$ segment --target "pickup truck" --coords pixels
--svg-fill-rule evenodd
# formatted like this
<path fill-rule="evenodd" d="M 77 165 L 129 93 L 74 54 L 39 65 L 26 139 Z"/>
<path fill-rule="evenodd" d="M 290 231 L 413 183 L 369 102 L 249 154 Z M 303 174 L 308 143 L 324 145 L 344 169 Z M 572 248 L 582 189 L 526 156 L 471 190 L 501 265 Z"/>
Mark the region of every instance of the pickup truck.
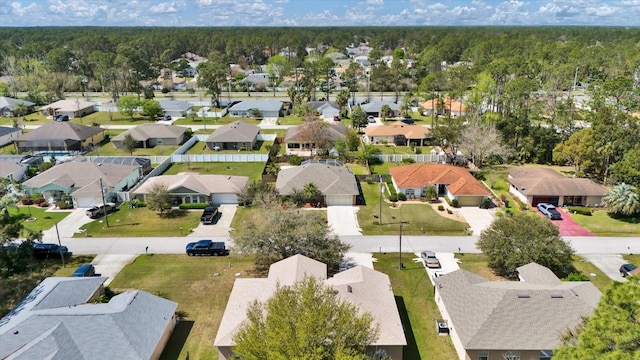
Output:
<path fill-rule="evenodd" d="M 91 218 L 97 218 L 105 215 L 105 209 L 107 214 L 112 212 L 116 210 L 116 204 L 114 203 L 105 203 L 107 204 L 92 207 L 86 211 L 86 215 Z"/>
<path fill-rule="evenodd" d="M 211 240 L 198 240 L 200 241 L 188 243 L 186 247 L 186 252 L 188 256 L 201 255 L 209 255 L 214 256 L 225 255 L 227 250 L 224 242 L 214 242 Z"/>
<path fill-rule="evenodd" d="M 202 215 L 201 216 L 200 220 L 202 224 L 212 224 L 218 212 L 218 207 L 214 206 L 210 206 L 205 208 Z"/>

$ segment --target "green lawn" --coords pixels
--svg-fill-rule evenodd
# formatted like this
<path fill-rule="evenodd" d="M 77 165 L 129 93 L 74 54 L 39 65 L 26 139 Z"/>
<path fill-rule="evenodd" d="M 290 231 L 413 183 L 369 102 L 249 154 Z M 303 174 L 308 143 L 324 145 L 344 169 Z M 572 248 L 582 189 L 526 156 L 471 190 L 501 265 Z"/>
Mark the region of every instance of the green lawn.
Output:
<path fill-rule="evenodd" d="M 171 175 L 183 172 L 194 172 L 202 174 L 215 174 L 241 176 L 248 176 L 252 180 L 260 180 L 265 164 L 257 162 L 249 162 L 245 163 L 233 162 L 226 163 L 224 162 L 218 162 L 216 163 L 193 163 L 189 164 L 183 163 L 174 163 L 162 174 L 167 175 Z"/>
<path fill-rule="evenodd" d="M 602 292 L 610 285 L 613 281 L 597 267 L 583 258 L 577 255 L 573 255 L 573 264 L 576 269 L 581 273 L 587 276 L 594 285 Z M 591 276 L 591 274 L 595 274 L 595 276 Z"/>
<path fill-rule="evenodd" d="M 144 208 L 139 208 L 131 209 L 125 205 L 117 211 L 108 216 L 109 227 L 106 226 L 106 222 L 103 217 L 84 225 L 80 228 L 87 231 L 85 236 L 98 237 L 153 237 L 157 236 L 166 237 L 174 237 L 185 235 L 192 229 L 198 226 L 200 218 L 201 211 L 189 211 L 174 209 L 169 215 L 159 216 L 157 212 Z M 77 233 L 74 237 L 84 237 L 84 234 Z"/>
<path fill-rule="evenodd" d="M 277 137 L 280 137 L 284 138 L 286 135 L 287 130 L 285 129 L 261 129 L 260 132 L 262 134 L 276 134 Z"/>
<path fill-rule="evenodd" d="M 237 274 L 244 278 L 252 276 L 253 262 L 251 258 L 233 255 L 226 257 L 189 257 L 185 255 L 142 255 L 121 271 L 109 286 L 118 292 L 130 289 L 140 289 L 178 303 L 178 311 L 184 315 L 184 320 L 177 325 L 162 355 L 161 359 L 202 359 L 217 359 L 217 349 L 212 346 L 233 285 Z"/>
<path fill-rule="evenodd" d="M 239 117 L 233 117 L 229 115 L 224 115 L 226 116 L 220 118 L 208 117 L 203 118 L 199 117 L 195 118 L 187 117 L 179 119 L 173 122 L 174 125 L 200 125 L 204 126 L 215 125 L 224 125 L 232 123 L 236 121 L 242 121 L 246 123 L 257 125 L 261 122 L 255 118 Z"/>
<path fill-rule="evenodd" d="M 115 148 L 111 142 L 107 142 L 102 145 L 98 148 L 86 154 L 88 156 L 159 156 L 168 156 L 175 152 L 180 146 L 178 145 L 161 145 L 150 148 L 136 148 L 131 155 L 127 150 L 123 149 L 119 149 Z"/>
<path fill-rule="evenodd" d="M 279 125 L 299 125 L 303 123 L 303 119 L 301 117 L 294 115 L 290 115 L 283 117 L 279 117 L 277 121 Z"/>
<path fill-rule="evenodd" d="M 403 204 L 400 201 L 396 207 L 392 207 L 390 203 L 382 201 L 382 225 L 379 225 L 379 220 L 373 216 L 379 216 L 380 208 L 380 189 L 378 184 L 369 184 L 362 182 L 361 185 L 365 199 L 366 205 L 360 207 L 358 213 L 358 220 L 364 235 L 392 235 L 399 234 L 398 221 L 409 222 L 403 226 L 403 233 L 409 235 L 466 235 L 467 223 L 453 220 L 440 216 L 428 203 L 414 204 Z"/>
<path fill-rule="evenodd" d="M 371 174 L 376 174 L 381 175 L 390 174 L 389 169 L 392 167 L 401 166 L 402 164 L 395 163 L 391 162 L 384 162 L 384 163 L 376 165 L 371 165 L 370 164 Z"/>
<path fill-rule="evenodd" d="M 366 167 L 360 164 L 350 163 L 345 164 L 345 166 L 351 170 L 356 175 L 368 175 L 368 171 L 367 171 Z"/>
<path fill-rule="evenodd" d="M 374 256 L 378 261 L 373 263 L 375 269 L 389 275 L 394 294 L 405 332 L 408 345 L 404 348 L 403 359 L 409 360 L 422 359 L 453 359 L 458 358 L 449 336 L 438 336 L 435 326 L 435 320 L 442 318 L 435 302 L 433 286 L 424 267 L 421 263 L 405 262 L 405 270 L 398 270 L 398 253 L 380 254 L 374 252 Z"/>
<path fill-rule="evenodd" d="M 18 209 L 13 208 L 9 208 L 9 212 L 11 215 L 15 215 L 19 213 L 29 216 L 36 219 L 33 221 L 28 220 L 24 222 L 25 228 L 35 231 L 42 231 L 47 230 L 55 226 L 56 223 L 68 216 L 71 210 L 67 211 L 56 211 L 46 212 L 47 208 L 41 208 L 33 205 L 31 206 L 19 206 Z"/>
<path fill-rule="evenodd" d="M 191 155 L 200 154 L 268 154 L 268 147 L 272 145 L 274 141 L 265 141 L 257 140 L 256 145 L 257 149 L 253 150 L 225 150 L 215 151 L 207 148 L 205 142 L 198 142 L 191 147 L 186 153 Z"/>
<path fill-rule="evenodd" d="M 373 145 L 377 148 L 381 150 L 381 154 L 397 154 L 414 155 L 416 154 L 411 147 L 407 146 L 382 145 Z M 420 154 L 430 154 L 432 147 L 428 146 L 419 146 L 416 148 L 420 149 Z"/>
<path fill-rule="evenodd" d="M 250 206 L 238 206 L 235 214 L 231 224 L 231 228 L 233 229 L 232 236 L 235 237 L 239 236 L 243 234 L 243 229 L 245 229 L 247 224 L 261 221 L 261 213 L 258 208 Z M 326 210 L 322 209 L 320 210 L 308 210 L 311 211 L 316 212 L 320 211 L 324 217 L 324 223 L 327 225 Z"/>
<path fill-rule="evenodd" d="M 623 237 L 640 236 L 640 218 L 630 219 L 626 221 L 621 220 L 610 217 L 606 210 L 595 210 L 591 216 L 587 216 L 578 214 L 571 214 L 571 217 L 583 227 L 599 236 L 606 236 Z"/>
<path fill-rule="evenodd" d="M 90 114 L 86 116 L 81 119 L 79 118 L 71 119 L 72 122 L 80 123 L 81 122 L 88 125 L 92 124 L 107 125 L 139 125 L 145 123 L 153 123 L 154 121 L 142 116 L 142 115 L 134 113 L 133 120 L 127 115 L 122 114 L 116 111 L 112 112 L 101 111 Z"/>

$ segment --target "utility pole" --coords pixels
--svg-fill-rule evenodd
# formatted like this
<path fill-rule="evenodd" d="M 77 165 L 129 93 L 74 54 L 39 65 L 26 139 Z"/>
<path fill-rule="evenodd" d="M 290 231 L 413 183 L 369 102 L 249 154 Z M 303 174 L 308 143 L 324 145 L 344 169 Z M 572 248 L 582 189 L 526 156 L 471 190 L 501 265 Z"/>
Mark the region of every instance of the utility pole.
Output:
<path fill-rule="evenodd" d="M 99 180 L 100 189 L 102 197 L 103 209 L 104 214 L 105 218 L 106 226 L 109 227 L 108 218 L 108 213 L 107 213 L 105 197 L 102 179 L 101 177 Z"/>
<path fill-rule="evenodd" d="M 58 229 L 58 224 L 56 221 L 55 226 L 56 231 L 59 247 L 59 251 L 62 263 L 63 269 L 65 266 L 64 255 L 62 251 L 62 247 L 60 239 L 60 237 Z"/>
<path fill-rule="evenodd" d="M 382 219 L 381 215 L 382 207 L 383 190 L 382 176 L 380 176 L 380 180 L 379 181 L 380 185 L 379 204 L 379 224 L 382 225 Z"/>
<path fill-rule="evenodd" d="M 399 270 L 402 270 L 404 267 L 402 261 L 402 232 L 403 222 L 400 222 L 399 244 Z"/>

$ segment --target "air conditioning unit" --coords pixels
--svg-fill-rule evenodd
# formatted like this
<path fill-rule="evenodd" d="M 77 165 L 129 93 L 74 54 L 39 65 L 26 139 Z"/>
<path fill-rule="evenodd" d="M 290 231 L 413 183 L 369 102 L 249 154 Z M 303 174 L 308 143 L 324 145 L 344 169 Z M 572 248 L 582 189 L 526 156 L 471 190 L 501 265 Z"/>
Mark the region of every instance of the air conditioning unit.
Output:
<path fill-rule="evenodd" d="M 448 335 L 449 333 L 449 329 L 448 322 L 444 320 L 436 320 L 436 325 L 437 331 L 439 335 Z"/>

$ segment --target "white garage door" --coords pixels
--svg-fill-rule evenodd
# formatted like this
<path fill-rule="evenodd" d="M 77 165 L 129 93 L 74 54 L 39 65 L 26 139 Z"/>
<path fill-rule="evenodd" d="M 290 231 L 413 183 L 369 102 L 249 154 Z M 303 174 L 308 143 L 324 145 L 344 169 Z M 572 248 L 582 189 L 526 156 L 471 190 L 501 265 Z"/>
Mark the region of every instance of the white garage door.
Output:
<path fill-rule="evenodd" d="M 89 208 L 97 205 L 101 205 L 102 204 L 102 200 L 101 198 L 89 197 L 79 197 L 75 198 L 75 203 L 76 207 L 81 208 Z"/>
<path fill-rule="evenodd" d="M 212 197 L 212 202 L 215 204 L 236 204 L 238 203 L 237 196 L 236 194 L 214 194 Z"/>
<path fill-rule="evenodd" d="M 353 196 L 351 195 L 330 195 L 326 196 L 326 204 L 332 206 L 342 205 L 343 206 L 349 206 L 353 205 Z"/>

